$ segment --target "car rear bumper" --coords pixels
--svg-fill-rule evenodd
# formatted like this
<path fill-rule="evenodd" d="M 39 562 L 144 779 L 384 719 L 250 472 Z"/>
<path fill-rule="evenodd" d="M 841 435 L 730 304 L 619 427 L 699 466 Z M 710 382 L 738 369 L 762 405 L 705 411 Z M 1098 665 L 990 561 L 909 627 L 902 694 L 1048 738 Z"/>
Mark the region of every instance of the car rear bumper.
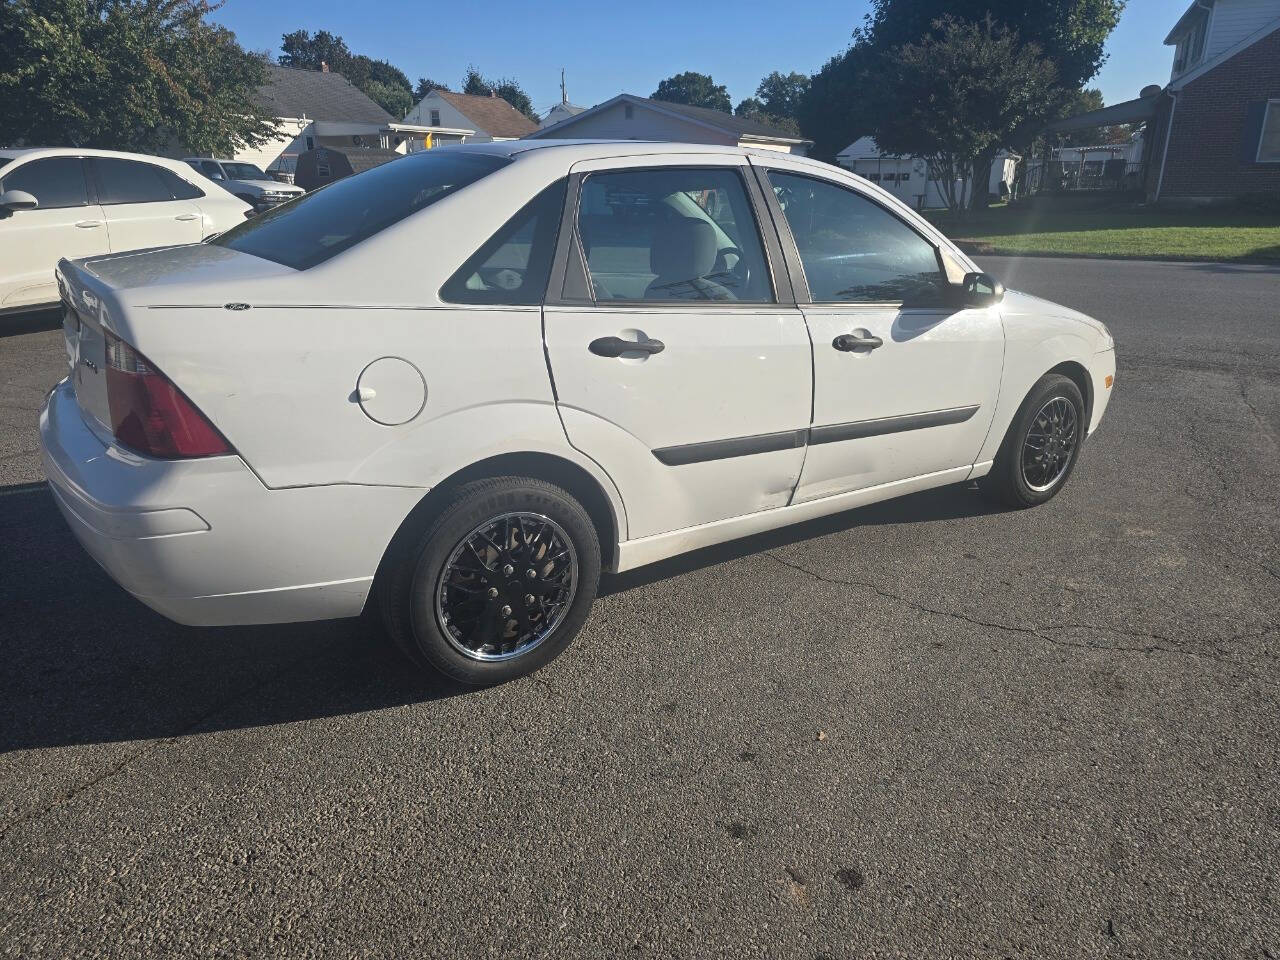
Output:
<path fill-rule="evenodd" d="M 53 389 L 40 413 L 42 461 L 56 503 L 78 540 L 114 580 L 153 609 L 182 624 L 209 625 L 286 622 L 354 616 L 361 613 L 380 559 L 393 533 L 426 491 L 416 488 L 340 484 L 267 489 L 238 455 L 174 461 L 153 460 L 105 443 L 85 424 L 68 380 Z"/>

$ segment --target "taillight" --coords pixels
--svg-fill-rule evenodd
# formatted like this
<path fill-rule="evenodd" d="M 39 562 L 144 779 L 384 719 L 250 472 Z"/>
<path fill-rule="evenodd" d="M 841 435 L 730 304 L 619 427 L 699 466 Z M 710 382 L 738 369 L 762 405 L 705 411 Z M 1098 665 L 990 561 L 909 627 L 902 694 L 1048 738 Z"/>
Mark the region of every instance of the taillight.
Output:
<path fill-rule="evenodd" d="M 148 456 L 160 458 L 204 457 L 232 452 L 232 448 L 214 427 L 176 387 L 127 343 L 109 333 L 106 337 L 106 377 L 108 401 L 113 434 L 122 445 Z"/>

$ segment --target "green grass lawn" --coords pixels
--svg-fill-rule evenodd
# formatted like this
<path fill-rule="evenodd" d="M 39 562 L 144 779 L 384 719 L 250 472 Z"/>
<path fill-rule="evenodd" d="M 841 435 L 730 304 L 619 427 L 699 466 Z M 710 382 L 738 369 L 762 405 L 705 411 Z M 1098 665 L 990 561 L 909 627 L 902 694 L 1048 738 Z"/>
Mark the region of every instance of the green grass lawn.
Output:
<path fill-rule="evenodd" d="M 1021 207 L 996 206 L 958 219 L 942 211 L 931 211 L 926 214 L 942 231 L 972 252 L 994 254 L 1050 254 L 1083 256 L 1205 260 L 1259 260 L 1280 262 L 1280 214 L 1254 214 L 1244 210 L 1181 210 L 1134 207 L 1081 209 L 1046 202 L 1043 206 Z"/>

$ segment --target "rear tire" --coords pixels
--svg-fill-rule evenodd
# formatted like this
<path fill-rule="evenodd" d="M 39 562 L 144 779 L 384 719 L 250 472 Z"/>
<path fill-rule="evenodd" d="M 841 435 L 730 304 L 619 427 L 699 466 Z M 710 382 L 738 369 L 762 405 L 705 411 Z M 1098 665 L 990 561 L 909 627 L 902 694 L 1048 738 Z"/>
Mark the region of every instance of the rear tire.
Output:
<path fill-rule="evenodd" d="M 1047 374 L 1034 385 L 1017 412 L 1001 445 L 990 473 L 979 480 L 980 489 L 987 498 L 999 504 L 1019 509 L 1037 506 L 1053 498 L 1066 484 L 1076 465 L 1087 428 L 1084 402 L 1078 387 L 1071 379 L 1058 374 Z"/>
<path fill-rule="evenodd" d="M 583 627 L 596 594 L 600 572 L 600 547 L 595 528 L 584 508 L 566 491 L 542 480 L 504 476 L 460 485 L 416 537 L 408 538 L 398 556 L 392 558 L 379 597 L 383 623 L 392 640 L 414 662 L 470 685 L 498 684 L 536 670 L 560 654 Z"/>

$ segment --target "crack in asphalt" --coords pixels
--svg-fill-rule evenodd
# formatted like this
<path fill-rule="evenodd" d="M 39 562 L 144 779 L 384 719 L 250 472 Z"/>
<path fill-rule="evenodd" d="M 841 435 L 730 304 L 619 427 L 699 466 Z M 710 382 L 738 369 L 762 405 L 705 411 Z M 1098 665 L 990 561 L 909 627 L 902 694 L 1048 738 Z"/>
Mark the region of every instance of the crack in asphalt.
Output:
<path fill-rule="evenodd" d="M 820 582 L 866 590 L 881 597 L 901 603 L 920 612 L 955 619 L 978 626 L 1023 636 L 1032 636 L 1056 646 L 1099 651 L 1149 654 L 1156 652 L 1192 657 L 1250 669 L 1246 663 L 1219 650 L 1212 653 L 1184 649 L 1177 639 L 1156 632 L 1138 631 L 1104 625 L 1074 622 L 1031 627 L 984 619 L 967 614 L 928 605 L 869 583 L 852 581 L 818 573 L 801 564 L 782 557 L 771 551 L 764 551 L 763 555 L 781 565 L 805 574 Z M 1049 636 L 1046 632 L 1078 630 L 1147 639 L 1154 642 L 1141 646 L 1087 643 Z M 1254 678 L 1271 686 L 1280 686 L 1278 682 L 1250 670 Z M 1229 643 L 1252 635 L 1244 634 L 1221 641 Z M 1260 654 L 1270 659 L 1270 654 Z"/>

